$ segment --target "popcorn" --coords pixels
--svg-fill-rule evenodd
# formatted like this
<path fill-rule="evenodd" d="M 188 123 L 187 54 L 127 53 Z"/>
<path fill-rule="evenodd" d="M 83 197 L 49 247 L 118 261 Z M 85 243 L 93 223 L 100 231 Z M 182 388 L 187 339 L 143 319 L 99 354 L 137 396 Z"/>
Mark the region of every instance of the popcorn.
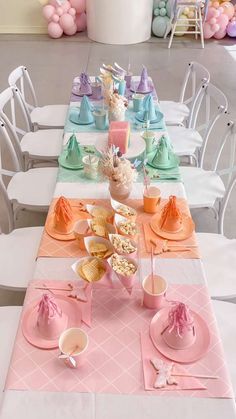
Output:
<path fill-rule="evenodd" d="M 116 212 L 125 217 L 135 217 L 136 215 L 136 211 L 132 208 L 125 205 L 119 205 L 121 206 L 117 207 Z"/>
<path fill-rule="evenodd" d="M 121 254 L 128 254 L 132 253 L 136 251 L 136 247 L 133 246 L 130 240 L 130 239 L 125 238 L 121 238 L 119 235 L 115 235 L 114 237 L 113 235 L 112 243 L 116 251 Z"/>
<path fill-rule="evenodd" d="M 137 233 L 136 223 L 132 221 L 128 220 L 126 221 L 121 221 L 119 224 L 119 229 L 121 233 L 130 236 L 135 236 Z"/>
<path fill-rule="evenodd" d="M 133 263 L 126 259 L 116 254 L 114 254 L 111 259 L 111 265 L 113 269 L 116 273 L 121 275 L 128 276 L 134 275 L 137 269 L 136 267 Z"/>

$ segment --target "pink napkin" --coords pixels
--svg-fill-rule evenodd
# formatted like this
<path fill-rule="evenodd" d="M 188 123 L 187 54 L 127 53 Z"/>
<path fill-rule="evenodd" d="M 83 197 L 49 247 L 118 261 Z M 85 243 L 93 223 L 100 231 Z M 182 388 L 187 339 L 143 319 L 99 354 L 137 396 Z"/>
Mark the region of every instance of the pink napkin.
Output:
<path fill-rule="evenodd" d="M 154 347 L 149 336 L 149 332 L 140 332 L 141 343 L 142 363 L 143 367 L 144 385 L 145 390 L 150 391 L 170 391 L 197 390 L 206 390 L 206 388 L 197 378 L 191 377 L 181 377 L 172 375 L 178 383 L 177 385 L 168 385 L 163 388 L 157 389 L 153 387 L 157 374 L 157 373 L 150 361 L 152 359 L 162 359 L 167 362 L 168 362 Z M 190 374 L 188 370 L 181 365 L 175 364 L 173 370 L 177 373 Z"/>

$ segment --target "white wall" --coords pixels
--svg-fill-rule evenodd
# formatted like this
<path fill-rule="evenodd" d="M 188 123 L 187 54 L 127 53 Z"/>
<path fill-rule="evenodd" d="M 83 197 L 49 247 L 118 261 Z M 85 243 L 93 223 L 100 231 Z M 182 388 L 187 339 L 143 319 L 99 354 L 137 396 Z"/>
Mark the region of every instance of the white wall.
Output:
<path fill-rule="evenodd" d="M 44 19 L 42 15 L 42 7 L 38 0 L 0 0 L 0 33 L 47 33 L 47 28 Z"/>

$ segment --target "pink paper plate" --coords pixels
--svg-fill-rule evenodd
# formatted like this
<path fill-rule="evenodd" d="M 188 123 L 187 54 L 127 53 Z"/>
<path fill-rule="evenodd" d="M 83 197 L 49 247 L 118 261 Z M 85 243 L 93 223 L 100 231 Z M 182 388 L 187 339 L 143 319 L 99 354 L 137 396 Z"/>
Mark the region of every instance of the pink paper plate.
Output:
<path fill-rule="evenodd" d="M 156 313 L 151 322 L 150 327 L 150 336 L 152 341 L 154 345 L 162 355 L 171 360 L 180 363 L 186 364 L 195 362 L 202 358 L 208 350 L 210 343 L 210 332 L 208 327 L 205 321 L 195 312 L 190 311 L 194 319 L 194 323 L 196 334 L 196 339 L 192 346 L 185 349 L 177 350 L 169 347 L 165 342 L 161 334 L 168 315 L 169 309 L 167 306 Z"/>
<path fill-rule="evenodd" d="M 36 302 L 34 301 L 31 306 L 27 309 L 23 315 L 22 322 L 22 332 L 27 341 L 34 346 L 43 349 L 52 349 L 58 347 L 58 343 L 59 337 L 53 340 L 47 339 L 41 336 L 36 326 L 38 313 L 38 306 L 40 298 Z M 81 323 L 81 313 L 77 302 L 72 299 L 62 295 L 55 295 L 54 297 L 62 311 L 68 316 L 68 323 L 66 328 L 79 327 Z"/>

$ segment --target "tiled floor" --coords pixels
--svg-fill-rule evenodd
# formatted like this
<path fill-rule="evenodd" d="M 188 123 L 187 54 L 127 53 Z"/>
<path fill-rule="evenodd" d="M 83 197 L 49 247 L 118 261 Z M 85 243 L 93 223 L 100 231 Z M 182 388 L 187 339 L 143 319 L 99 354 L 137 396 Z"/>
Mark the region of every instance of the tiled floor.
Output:
<path fill-rule="evenodd" d="M 23 64 L 28 67 L 37 91 L 38 99 L 40 104 L 59 103 L 68 103 L 69 94 L 72 78 L 83 70 L 87 70 L 89 74 L 96 74 L 102 62 L 111 63 L 117 60 L 121 66 L 126 66 L 130 59 L 133 72 L 137 74 L 141 71 L 142 64 L 145 64 L 156 85 L 159 98 L 164 99 L 177 99 L 186 65 L 189 61 L 194 60 L 200 62 L 208 68 L 211 74 L 211 81 L 217 86 L 221 88 L 228 98 L 230 111 L 230 115 L 226 115 L 226 120 L 236 118 L 235 76 L 236 72 L 236 45 L 232 39 L 228 39 L 220 41 L 212 40 L 206 42 L 205 49 L 201 49 L 199 43 L 188 38 L 181 38 L 175 39 L 171 50 L 167 50 L 167 42 L 161 39 L 152 38 L 146 43 L 129 46 L 119 46 L 98 44 L 90 41 L 85 35 L 65 38 L 54 40 L 42 35 L 0 35 L 1 70 L 0 75 L 0 91 L 6 87 L 8 74 L 16 66 Z M 198 231 L 216 231 L 216 223 L 211 213 L 206 211 L 194 212 L 193 214 Z M 235 214 L 236 193 L 231 199 L 227 213 L 226 222 L 226 233 L 231 237 L 236 234 L 236 227 L 232 227 Z M 20 216 L 18 222 L 19 226 L 42 224 L 45 216 L 25 213 Z M 222 124 L 212 137 L 207 154 L 206 163 L 209 168 L 216 145 L 217 136 L 221 133 L 224 128 Z M 20 301 L 17 296 L 12 299 L 10 294 L 0 293 L 0 304 L 13 303 Z M 228 154 L 226 150 L 223 161 L 227 160 Z M 0 221 L 2 220 L 0 205 Z"/>

